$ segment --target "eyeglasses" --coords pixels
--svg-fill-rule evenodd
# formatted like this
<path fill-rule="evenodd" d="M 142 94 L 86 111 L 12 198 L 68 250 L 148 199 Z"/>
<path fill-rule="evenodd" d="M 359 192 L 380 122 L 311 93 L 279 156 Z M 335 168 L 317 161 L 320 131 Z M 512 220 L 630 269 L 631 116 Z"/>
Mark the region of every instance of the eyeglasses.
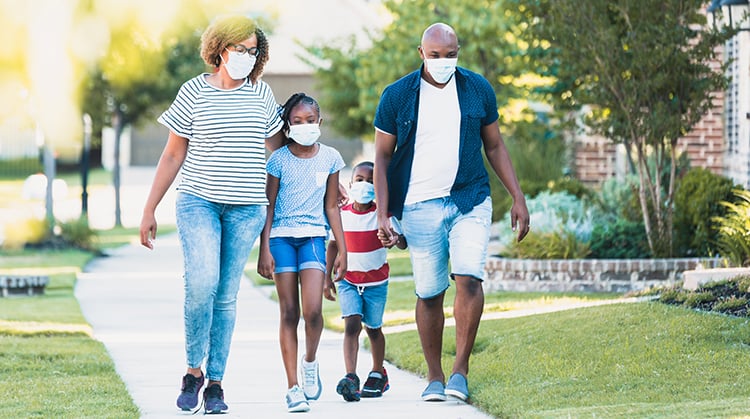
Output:
<path fill-rule="evenodd" d="M 252 56 L 258 56 L 259 52 L 258 48 L 254 47 L 248 48 L 241 44 L 237 44 L 231 46 L 234 50 L 235 51 L 241 54 L 247 53 L 248 54 Z"/>

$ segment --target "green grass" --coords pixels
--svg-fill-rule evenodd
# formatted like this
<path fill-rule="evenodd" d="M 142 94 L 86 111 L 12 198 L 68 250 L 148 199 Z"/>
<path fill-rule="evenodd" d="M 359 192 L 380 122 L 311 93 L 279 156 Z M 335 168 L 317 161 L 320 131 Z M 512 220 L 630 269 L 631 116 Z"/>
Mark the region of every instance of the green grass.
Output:
<path fill-rule="evenodd" d="M 0 417 L 29 417 L 36 418 L 59 417 L 138 418 L 139 413 L 102 344 L 87 335 L 88 326 L 73 293 L 77 273 L 94 257 L 94 253 L 78 250 L 18 250 L 14 251 L 0 251 L 0 273 L 49 275 L 50 282 L 42 296 L 0 298 L 0 395 Z M 126 244 L 138 233 L 134 228 L 98 232 L 104 247 Z"/>
<path fill-rule="evenodd" d="M 653 417 L 678 418 L 731 417 L 748 413 L 750 365 L 747 361 L 750 349 L 750 327 L 744 319 L 702 313 L 655 303 L 636 303 L 604 306 L 510 319 L 485 321 L 481 325 L 471 360 L 470 383 L 473 404 L 496 417 L 546 418 L 551 417 L 603 417 L 614 418 Z M 426 371 L 421 352 L 413 349 L 420 346 L 416 332 L 404 332 L 387 336 L 386 358 L 400 367 L 424 375 Z M 444 344 L 444 368 L 449 371 L 455 352 L 454 331 L 447 327 Z"/>

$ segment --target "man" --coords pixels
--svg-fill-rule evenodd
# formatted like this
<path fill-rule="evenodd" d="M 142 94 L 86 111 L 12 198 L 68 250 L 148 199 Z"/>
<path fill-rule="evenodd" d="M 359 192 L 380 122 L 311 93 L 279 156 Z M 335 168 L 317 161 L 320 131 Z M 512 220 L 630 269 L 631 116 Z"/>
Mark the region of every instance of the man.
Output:
<path fill-rule="evenodd" d="M 416 321 L 428 372 L 429 384 L 422 394 L 424 401 L 444 401 L 448 395 L 465 401 L 469 396 L 467 377 L 470 354 L 474 344 L 484 304 L 482 284 L 492 212 L 488 174 L 483 165 L 482 147 L 493 169 L 512 197 L 511 227 L 518 232 L 517 240 L 522 240 L 529 231 L 529 216 L 525 200 L 499 129 L 495 92 L 486 79 L 480 75 L 456 66 L 459 49 L 457 37 L 453 29 L 444 23 L 435 23 L 424 31 L 418 51 L 425 64 L 420 69 L 405 76 L 387 87 L 382 94 L 375 118 L 375 184 L 378 207 L 379 238 L 384 241 L 394 234 L 388 216 L 389 211 L 401 221 L 402 230 L 409 244 L 417 297 Z M 455 287 L 454 314 L 456 325 L 456 356 L 451 375 L 447 382 L 441 365 L 444 293 L 450 284 L 448 272 L 449 258 Z"/>

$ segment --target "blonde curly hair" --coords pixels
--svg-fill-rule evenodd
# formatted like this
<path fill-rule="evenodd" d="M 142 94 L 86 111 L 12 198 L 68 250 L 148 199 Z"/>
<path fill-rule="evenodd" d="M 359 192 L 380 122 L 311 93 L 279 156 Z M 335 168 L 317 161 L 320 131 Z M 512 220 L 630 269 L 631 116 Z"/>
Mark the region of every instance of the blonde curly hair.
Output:
<path fill-rule="evenodd" d="M 249 75 L 251 82 L 255 83 L 262 73 L 265 65 L 268 59 L 268 42 L 264 32 L 258 26 L 254 19 L 244 16 L 229 16 L 215 19 L 204 32 L 201 37 L 201 50 L 200 54 L 205 63 L 210 66 L 217 68 L 221 65 L 221 60 L 220 56 L 226 47 L 242 42 L 249 38 L 254 34 L 257 40 L 258 53 L 255 66 Z"/>

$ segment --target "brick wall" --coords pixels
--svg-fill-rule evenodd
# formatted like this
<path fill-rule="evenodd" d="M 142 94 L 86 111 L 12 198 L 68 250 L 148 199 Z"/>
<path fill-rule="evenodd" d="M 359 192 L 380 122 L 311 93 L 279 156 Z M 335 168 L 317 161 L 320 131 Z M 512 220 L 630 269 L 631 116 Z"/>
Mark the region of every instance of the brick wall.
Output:
<path fill-rule="evenodd" d="M 506 290 L 511 291 L 575 291 L 598 292 L 623 292 L 646 289 L 653 286 L 672 285 L 681 280 L 683 271 L 699 268 L 709 269 L 721 266 L 721 259 L 697 258 L 653 259 L 592 259 L 546 260 L 509 259 L 489 256 L 485 269 L 486 273 L 484 287 L 486 292 Z"/>
<path fill-rule="evenodd" d="M 687 152 L 692 167 L 698 167 L 705 168 L 716 174 L 724 175 L 724 162 L 723 158 L 725 151 L 723 124 L 723 115 L 725 104 L 723 92 L 715 92 L 712 102 L 713 109 L 706 114 L 693 128 L 688 134 L 678 140 L 678 152 Z M 624 162 L 618 162 L 618 147 L 607 139 L 600 137 L 586 136 L 573 139 L 574 167 L 575 177 L 590 186 L 599 186 L 603 181 L 627 170 Z M 718 61 L 713 65 L 714 69 L 719 69 L 721 56 Z"/>

